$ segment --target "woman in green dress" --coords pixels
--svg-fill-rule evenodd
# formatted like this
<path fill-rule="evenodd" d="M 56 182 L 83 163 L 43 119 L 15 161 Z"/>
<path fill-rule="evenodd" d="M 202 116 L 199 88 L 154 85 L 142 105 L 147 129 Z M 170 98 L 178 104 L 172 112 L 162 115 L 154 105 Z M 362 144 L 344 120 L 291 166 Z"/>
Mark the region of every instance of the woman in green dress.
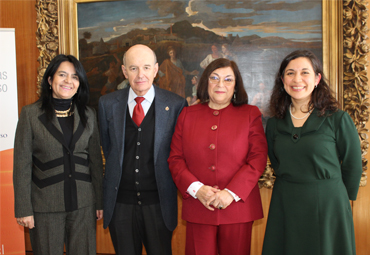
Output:
<path fill-rule="evenodd" d="M 276 176 L 269 212 L 262 255 L 356 255 L 353 222 L 350 201 L 356 199 L 362 172 L 361 152 L 358 134 L 351 117 L 345 112 L 339 109 L 339 104 L 331 93 L 330 89 L 324 76 L 320 62 L 312 52 L 305 50 L 299 50 L 291 53 L 283 60 L 276 78 L 270 102 L 270 110 L 273 117 L 268 120 L 266 131 L 268 146 L 268 154 Z"/>

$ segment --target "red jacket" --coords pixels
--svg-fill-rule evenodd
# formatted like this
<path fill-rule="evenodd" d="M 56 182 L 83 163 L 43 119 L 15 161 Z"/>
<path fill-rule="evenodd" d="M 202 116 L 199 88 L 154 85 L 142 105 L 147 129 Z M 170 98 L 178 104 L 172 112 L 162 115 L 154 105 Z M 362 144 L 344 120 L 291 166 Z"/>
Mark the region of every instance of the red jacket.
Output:
<path fill-rule="evenodd" d="M 263 213 L 258 185 L 258 181 L 265 168 L 267 159 L 267 144 L 261 120 L 261 114 L 257 107 L 249 105 L 244 105 L 236 107 L 231 104 L 222 110 L 212 110 L 206 103 L 193 106 L 184 108 L 177 121 L 175 132 L 172 139 L 170 156 L 168 160 L 171 173 L 175 183 L 183 197 L 182 218 L 189 222 L 214 225 L 239 223 L 253 221 L 263 217 Z M 230 206 L 223 210 L 210 211 L 203 206 L 200 201 L 190 196 L 187 192 L 188 187 L 195 181 L 199 181 L 206 185 L 217 186 L 221 189 L 227 188 L 242 199 L 237 202 L 233 201 Z"/>

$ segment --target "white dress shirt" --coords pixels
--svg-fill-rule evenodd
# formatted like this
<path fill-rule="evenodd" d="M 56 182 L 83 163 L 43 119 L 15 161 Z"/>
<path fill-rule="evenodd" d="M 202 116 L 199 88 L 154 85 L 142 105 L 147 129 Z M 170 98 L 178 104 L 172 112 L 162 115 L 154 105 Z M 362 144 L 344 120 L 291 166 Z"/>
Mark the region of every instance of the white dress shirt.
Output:
<path fill-rule="evenodd" d="M 142 108 L 143 106 L 144 114 L 146 115 L 154 99 L 155 95 L 155 91 L 153 85 L 152 85 L 150 89 L 148 91 L 143 97 L 146 99 L 141 102 Z M 132 117 L 134 108 L 136 105 L 136 103 L 135 98 L 138 97 L 131 87 L 130 87 L 129 91 L 128 100 L 128 104 L 129 112 L 132 119 Z"/>

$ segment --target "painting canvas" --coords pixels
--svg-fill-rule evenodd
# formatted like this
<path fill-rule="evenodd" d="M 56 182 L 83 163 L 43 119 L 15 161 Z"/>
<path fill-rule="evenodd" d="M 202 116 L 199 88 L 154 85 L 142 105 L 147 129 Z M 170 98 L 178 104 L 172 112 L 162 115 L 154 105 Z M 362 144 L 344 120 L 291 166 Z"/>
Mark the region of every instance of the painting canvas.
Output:
<path fill-rule="evenodd" d="M 155 80 L 157 86 L 170 90 L 192 101 L 196 87 L 196 75 L 199 79 L 209 59 L 220 57 L 225 57 L 235 61 L 241 72 L 250 103 L 258 106 L 266 119 L 268 115 L 266 108 L 270 92 L 273 86 L 276 72 L 283 57 L 295 49 L 310 49 L 322 60 L 322 1 L 314 0 L 267 0 L 229 1 L 215 0 L 200 1 L 194 0 L 168 1 L 148 0 L 149 1 L 135 0 L 131 1 L 116 1 L 86 2 L 77 4 L 79 52 L 79 57 L 87 72 L 91 88 L 91 105 L 96 108 L 100 96 L 128 86 L 128 82 L 124 79 L 121 69 L 123 55 L 131 45 L 144 44 L 153 49 L 156 54 L 160 70 Z"/>

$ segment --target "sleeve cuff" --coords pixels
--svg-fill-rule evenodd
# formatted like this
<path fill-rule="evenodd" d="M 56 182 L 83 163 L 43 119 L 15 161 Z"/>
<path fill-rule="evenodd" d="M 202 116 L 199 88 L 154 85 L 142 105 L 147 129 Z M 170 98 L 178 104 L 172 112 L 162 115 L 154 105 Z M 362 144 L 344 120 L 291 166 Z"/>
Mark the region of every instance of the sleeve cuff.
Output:
<path fill-rule="evenodd" d="M 236 203 L 237 202 L 241 199 L 241 198 L 231 191 L 229 189 L 225 188 L 225 190 L 229 192 L 233 197 Z"/>
<path fill-rule="evenodd" d="M 188 186 L 187 193 L 190 195 L 194 198 L 197 199 L 196 194 L 198 191 L 204 184 L 198 181 L 195 181 L 197 182 L 193 182 L 189 187 Z"/>

